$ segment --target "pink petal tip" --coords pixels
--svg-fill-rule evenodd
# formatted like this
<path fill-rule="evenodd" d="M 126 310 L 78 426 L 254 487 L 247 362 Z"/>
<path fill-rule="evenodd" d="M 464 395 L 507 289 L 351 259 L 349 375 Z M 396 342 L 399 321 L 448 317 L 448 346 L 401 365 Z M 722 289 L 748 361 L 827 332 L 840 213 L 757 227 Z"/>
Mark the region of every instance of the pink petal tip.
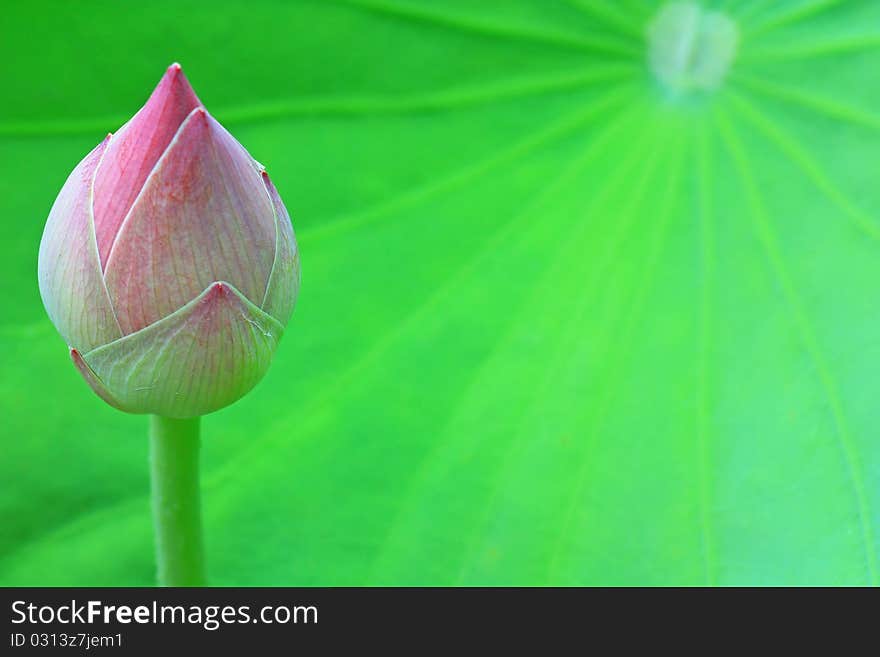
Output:
<path fill-rule="evenodd" d="M 109 146 L 95 179 L 94 212 L 95 227 L 102 268 L 105 266 L 118 230 L 151 171 L 187 116 L 195 109 L 201 107 L 201 103 L 178 64 L 172 64 L 165 73 L 143 108 L 124 126 L 118 131 Z"/>

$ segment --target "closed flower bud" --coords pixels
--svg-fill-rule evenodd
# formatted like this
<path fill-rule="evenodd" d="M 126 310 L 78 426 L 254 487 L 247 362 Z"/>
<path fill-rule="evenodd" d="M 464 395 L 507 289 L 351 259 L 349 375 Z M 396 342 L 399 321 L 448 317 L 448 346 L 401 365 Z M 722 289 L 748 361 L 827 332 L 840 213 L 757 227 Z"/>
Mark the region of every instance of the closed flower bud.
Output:
<path fill-rule="evenodd" d="M 71 357 L 84 378 L 105 401 L 125 411 L 181 418 L 205 414 L 230 404 L 249 391 L 264 376 L 294 306 L 300 282 L 299 256 L 288 213 L 264 169 L 203 107 L 177 64 L 168 70 L 144 107 L 127 123 L 100 144 L 72 171 L 52 207 L 40 246 L 38 271 L 41 296 L 50 318 L 70 348 Z"/>

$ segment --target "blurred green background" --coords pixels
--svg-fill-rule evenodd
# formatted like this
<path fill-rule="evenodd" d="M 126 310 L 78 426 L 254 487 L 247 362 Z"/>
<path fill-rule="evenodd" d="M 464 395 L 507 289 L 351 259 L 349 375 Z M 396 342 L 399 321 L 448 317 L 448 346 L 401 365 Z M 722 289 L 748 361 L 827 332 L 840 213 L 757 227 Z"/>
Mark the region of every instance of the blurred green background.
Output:
<path fill-rule="evenodd" d="M 38 243 L 51 203 L 74 164 L 141 106 L 169 63 L 179 60 L 206 107 L 268 168 L 292 215 L 302 255 L 303 285 L 296 311 L 267 378 L 244 400 L 204 419 L 204 496 L 207 554 L 212 582 L 219 585 L 508 584 L 880 584 L 880 302 L 880 109 L 880 2 L 820 0 L 702 2 L 727 13 L 740 27 L 740 47 L 730 75 L 717 91 L 669 94 L 647 67 L 646 27 L 661 5 L 641 0 L 338 0 L 169 2 L 3 2 L 0 33 L 0 213 L 5 229 L 0 249 L 4 296 L 0 332 L 0 585 L 150 585 L 154 580 L 148 489 L 146 418 L 121 414 L 102 403 L 81 380 L 41 305 L 35 276 Z"/>

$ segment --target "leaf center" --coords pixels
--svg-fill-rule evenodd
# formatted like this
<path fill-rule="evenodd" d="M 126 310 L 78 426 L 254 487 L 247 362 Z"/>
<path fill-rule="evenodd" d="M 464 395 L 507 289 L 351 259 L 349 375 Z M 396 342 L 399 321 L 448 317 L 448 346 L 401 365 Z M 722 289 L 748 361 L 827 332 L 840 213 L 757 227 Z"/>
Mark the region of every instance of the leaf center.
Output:
<path fill-rule="evenodd" d="M 674 92 L 711 91 L 721 85 L 736 56 L 739 39 L 739 30 L 737 24 L 723 12 L 705 9 L 695 2 L 682 2 L 676 1 L 665 4 L 649 25 L 647 30 L 649 66 L 657 79 L 668 89 Z"/>

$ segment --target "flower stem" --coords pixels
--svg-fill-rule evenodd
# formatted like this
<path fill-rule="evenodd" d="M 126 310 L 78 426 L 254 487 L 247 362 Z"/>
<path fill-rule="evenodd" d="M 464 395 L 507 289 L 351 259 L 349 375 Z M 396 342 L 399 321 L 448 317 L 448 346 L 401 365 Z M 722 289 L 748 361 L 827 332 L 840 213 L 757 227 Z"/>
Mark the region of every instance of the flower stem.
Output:
<path fill-rule="evenodd" d="M 150 429 L 150 448 L 152 501 L 159 586 L 206 586 L 202 540 L 199 483 L 199 454 L 200 442 L 199 431 L 200 417 L 181 420 L 152 415 Z"/>

